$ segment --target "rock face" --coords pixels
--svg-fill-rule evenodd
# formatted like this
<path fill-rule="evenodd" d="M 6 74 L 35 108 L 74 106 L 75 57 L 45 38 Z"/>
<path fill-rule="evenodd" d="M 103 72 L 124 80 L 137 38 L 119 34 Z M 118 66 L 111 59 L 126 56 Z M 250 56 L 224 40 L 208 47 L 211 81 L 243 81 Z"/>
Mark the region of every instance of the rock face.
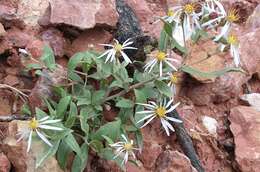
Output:
<path fill-rule="evenodd" d="M 10 162 L 6 156 L 5 154 L 1 153 L 0 154 L 0 172 L 9 172 L 11 168 L 11 166 Z"/>
<path fill-rule="evenodd" d="M 241 106 L 239 106 L 232 109 L 230 115 L 229 119 L 231 123 L 230 127 L 232 132 L 234 136 L 235 146 L 235 154 L 236 160 L 239 165 L 239 168 L 244 172 L 258 172 L 260 168 L 260 138 L 259 134 L 260 130 L 260 112 L 257 111 L 251 107 Z"/>
<path fill-rule="evenodd" d="M 88 29 L 92 28 L 96 25 L 104 25 L 112 27 L 115 27 L 117 22 L 118 16 L 115 9 L 115 1 L 113 0 L 91 1 L 93 0 L 54 0 L 50 2 L 51 11 L 50 18 L 50 22 L 53 24 L 65 24 L 77 27 L 81 29 Z"/>
<path fill-rule="evenodd" d="M 32 26 L 36 26 L 38 23 L 38 21 L 44 13 L 47 8 L 49 5 L 49 0 L 21 0 L 19 3 L 17 11 L 17 16 L 19 16 L 19 18 L 23 20 L 26 25 Z"/>
<path fill-rule="evenodd" d="M 45 145 L 41 142 L 43 141 L 35 140 L 32 142 L 32 146 L 30 151 L 28 154 L 26 151 L 27 146 L 26 141 L 24 141 L 17 143 L 16 138 L 17 140 L 16 135 L 19 128 L 23 126 L 25 122 L 17 121 L 13 121 L 9 124 L 8 131 L 8 135 L 5 137 L 0 145 L 0 150 L 4 152 L 12 164 L 15 171 L 18 172 L 51 172 L 49 171 L 56 172 L 62 172 L 55 158 L 53 157 L 48 158 L 39 168 L 35 169 L 35 165 L 37 156 L 39 156 L 39 153 L 43 152 Z"/>
<path fill-rule="evenodd" d="M 70 56 L 76 53 L 81 51 L 85 51 L 91 49 L 98 51 L 102 51 L 104 50 L 103 46 L 98 45 L 98 44 L 111 42 L 109 41 L 112 40 L 112 35 L 108 32 L 101 28 L 93 28 L 95 29 L 91 29 L 87 30 L 80 34 L 78 38 L 73 41 L 70 52 L 69 51 Z"/>
<path fill-rule="evenodd" d="M 157 160 L 156 167 L 155 171 L 158 172 L 197 172 L 197 170 L 193 168 L 191 164 L 189 159 L 183 154 L 177 151 L 166 151 L 162 153 L 161 153 Z"/>

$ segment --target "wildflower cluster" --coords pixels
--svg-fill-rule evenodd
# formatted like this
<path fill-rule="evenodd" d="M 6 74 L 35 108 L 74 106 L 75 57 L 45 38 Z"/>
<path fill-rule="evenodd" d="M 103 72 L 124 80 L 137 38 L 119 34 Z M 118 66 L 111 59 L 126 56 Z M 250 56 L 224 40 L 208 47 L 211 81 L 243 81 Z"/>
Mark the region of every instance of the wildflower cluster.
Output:
<path fill-rule="evenodd" d="M 224 71 L 215 71 L 209 75 L 204 72 L 196 70 L 184 63 L 187 52 L 186 41 L 202 36 L 207 31 L 218 30 L 217 34 L 213 36 L 213 41 L 221 44 L 221 51 L 228 47 L 237 67 L 239 63 L 239 40 L 231 31 L 232 24 L 240 20 L 237 11 L 233 9 L 227 12 L 219 0 L 207 0 L 202 2 L 190 2 L 169 9 L 167 16 L 163 16 L 161 20 L 164 24 L 158 44 L 147 53 L 145 61 L 138 61 L 129 55 L 138 50 L 133 37 L 121 42 L 115 39 L 109 44 L 99 44 L 107 50 L 101 53 L 92 51 L 79 52 L 70 58 L 66 69 L 56 64 L 53 52 L 48 46 L 44 47 L 44 53 L 39 64 L 29 64 L 28 69 L 43 77 L 50 79 L 53 73 L 58 73 L 62 70 L 67 72 L 66 84 L 56 85 L 53 89 L 54 98 L 42 97 L 46 105 L 45 112 L 37 108 L 35 114 L 31 114 L 31 120 L 26 122 L 26 126 L 19 130 L 18 141 L 27 140 L 27 152 L 32 148 L 33 140 L 39 139 L 48 145 L 42 156 L 36 161 L 37 168 L 46 158 L 55 154 L 61 168 L 66 169 L 68 160 L 68 155 L 74 153 L 75 157 L 72 163 L 72 171 L 83 171 L 86 166 L 89 152 L 93 152 L 100 157 L 109 160 L 114 160 L 123 170 L 128 162 L 133 162 L 137 164 L 136 152 L 141 153 L 143 144 L 142 129 L 149 126 L 153 128 L 154 121 L 159 123 L 165 136 L 170 136 L 174 130 L 174 124 L 184 122 L 173 114 L 177 113 L 176 109 L 179 105 L 177 94 L 177 86 L 180 81 L 179 74 L 185 72 L 191 75 L 199 75 L 217 77 L 226 72 L 240 70 L 236 68 L 224 69 Z M 183 57 L 183 62 L 177 58 L 176 52 Z M 142 69 L 135 67 L 136 63 L 142 65 Z M 27 52 L 21 51 L 25 56 L 31 56 Z M 27 107 L 26 113 L 30 112 Z"/>

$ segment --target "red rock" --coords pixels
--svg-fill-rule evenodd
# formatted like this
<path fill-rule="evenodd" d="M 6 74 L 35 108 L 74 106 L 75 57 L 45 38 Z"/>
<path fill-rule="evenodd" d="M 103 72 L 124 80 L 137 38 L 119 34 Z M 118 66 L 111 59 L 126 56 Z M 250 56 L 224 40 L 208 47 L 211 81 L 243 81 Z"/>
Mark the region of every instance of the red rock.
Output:
<path fill-rule="evenodd" d="M 17 14 L 21 20 L 23 20 L 26 25 L 29 26 L 37 26 L 38 22 L 38 19 L 42 16 L 49 5 L 49 1 L 47 0 L 20 0 L 20 1 L 18 5 Z"/>
<path fill-rule="evenodd" d="M 9 172 L 11 168 L 11 166 L 10 162 L 6 156 L 5 154 L 1 153 L 0 154 L 0 172 Z"/>
<path fill-rule="evenodd" d="M 16 7 L 12 6 L 10 2 L 6 1 L 4 2 L 6 3 L 0 3 L 0 20 L 5 27 L 9 28 L 14 26 L 20 28 L 24 28 L 24 24 L 23 21 L 21 21 L 18 17 L 16 13 Z"/>
<path fill-rule="evenodd" d="M 157 158 L 162 152 L 163 151 L 161 146 L 158 143 L 151 140 L 144 140 L 144 145 L 142 151 L 142 152 L 139 157 L 139 159 L 143 162 L 143 166 L 148 169 L 152 169 L 154 166 L 156 162 Z"/>
<path fill-rule="evenodd" d="M 11 110 L 12 108 L 10 102 L 9 103 L 10 98 L 8 94 L 5 93 L 7 92 L 1 91 L 0 94 L 0 103 L 1 101 L 0 106 L 0 115 L 4 115 L 11 114 Z"/>
<path fill-rule="evenodd" d="M 7 58 L 7 64 L 11 66 L 12 67 L 17 67 L 21 66 L 21 59 L 19 55 L 18 55 L 16 50 L 12 49 L 12 51 L 11 49 L 12 55 Z"/>
<path fill-rule="evenodd" d="M 19 79 L 15 76 L 11 75 L 7 75 L 9 76 L 5 77 L 3 83 L 8 85 L 11 86 L 15 86 L 15 85 L 19 84 Z"/>
<path fill-rule="evenodd" d="M 112 35 L 108 32 L 101 28 L 93 28 L 95 29 L 91 29 L 87 30 L 80 34 L 78 38 L 73 41 L 71 48 L 70 56 L 78 52 L 92 49 L 98 51 L 103 51 L 105 47 L 98 45 L 104 43 L 109 43 L 112 39 Z"/>
<path fill-rule="evenodd" d="M 66 41 L 62 34 L 59 30 L 51 28 L 51 29 L 46 30 L 41 33 L 41 37 L 44 42 L 45 43 L 50 45 L 53 51 L 55 56 L 62 57 L 64 54 L 64 50 L 66 47 Z"/>
<path fill-rule="evenodd" d="M 9 46 L 14 47 L 26 47 L 26 46 L 28 43 L 32 38 L 32 36 L 23 31 L 16 28 L 12 28 L 14 29 L 9 29 L 7 32 L 6 36 L 4 37 L 4 41 L 6 41 L 7 42 Z"/>
<path fill-rule="evenodd" d="M 194 168 L 192 166 L 189 159 L 183 154 L 177 151 L 172 151 L 168 150 L 161 153 L 158 158 L 156 164 L 155 172 L 196 172 L 198 171 Z"/>
<path fill-rule="evenodd" d="M 229 119 L 231 123 L 230 128 L 234 136 L 235 146 L 235 157 L 237 162 L 238 162 L 240 170 L 244 172 L 258 172 L 260 168 L 260 139 L 259 135 L 260 129 L 260 112 L 256 111 L 254 108 L 250 107 L 243 106 L 239 106 L 232 109 L 230 115 Z"/>
<path fill-rule="evenodd" d="M 242 68 L 248 72 L 251 75 L 257 72 L 260 68 L 260 50 L 258 46 L 260 41 L 260 27 L 256 29 L 255 29 L 250 32 L 246 34 L 243 34 L 240 38 L 240 54 L 242 66 Z"/>
<path fill-rule="evenodd" d="M 26 47 L 26 50 L 31 54 L 33 58 L 38 59 L 42 56 L 44 44 L 44 42 L 40 40 L 31 40 Z"/>
<path fill-rule="evenodd" d="M 53 24 L 65 24 L 77 27 L 81 29 L 87 29 L 92 28 L 96 25 L 104 25 L 114 27 L 116 26 L 118 15 L 115 8 L 115 1 L 113 0 L 94 1 L 90 0 L 76 0 L 78 1 L 70 0 L 55 0 L 50 2 L 51 9 L 50 22 Z"/>
<path fill-rule="evenodd" d="M 163 2 L 158 1 L 136 0 L 128 0 L 127 3 L 133 10 L 137 16 L 137 19 L 138 17 L 142 29 L 144 33 L 150 36 L 154 37 L 159 38 L 160 34 L 163 24 L 162 22 L 155 22 L 158 18 L 165 15 L 165 11 L 164 9 L 165 7 Z"/>

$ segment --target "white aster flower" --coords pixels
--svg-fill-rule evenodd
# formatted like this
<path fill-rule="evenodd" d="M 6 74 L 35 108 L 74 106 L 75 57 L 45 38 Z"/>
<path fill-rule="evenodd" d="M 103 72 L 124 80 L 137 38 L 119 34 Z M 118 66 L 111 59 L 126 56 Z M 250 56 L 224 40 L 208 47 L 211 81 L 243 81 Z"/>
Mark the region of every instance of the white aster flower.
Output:
<path fill-rule="evenodd" d="M 122 134 L 121 136 L 123 139 L 123 141 L 120 141 L 113 144 L 110 144 L 110 146 L 116 149 L 115 152 L 116 154 L 113 159 L 115 159 L 119 156 L 123 158 L 122 165 L 127 163 L 130 155 L 135 159 L 136 159 L 136 157 L 134 153 L 134 150 L 140 150 L 139 148 L 135 148 L 133 147 L 134 143 L 133 140 L 131 140 L 129 141 L 126 137 L 126 136 Z"/>
<path fill-rule="evenodd" d="M 176 9 L 176 13 L 179 14 L 179 20 L 182 20 L 183 18 L 183 23 L 179 22 L 179 24 L 175 26 L 175 28 L 173 32 L 173 36 L 176 40 L 181 39 L 181 40 L 179 43 L 184 46 L 184 42 L 190 39 L 192 34 L 197 30 L 195 29 L 201 29 L 200 23 L 199 20 L 203 13 L 203 10 L 200 11 L 202 12 L 197 13 L 196 10 L 196 4 L 194 3 L 187 3 L 183 5 L 175 7 Z M 184 32 L 184 36 L 183 34 L 182 32 Z M 183 30 L 183 31 L 180 30 L 184 29 Z M 186 39 L 183 39 L 184 38 Z"/>
<path fill-rule="evenodd" d="M 131 38 L 129 38 L 122 44 L 119 43 L 119 41 L 115 39 L 115 44 L 99 44 L 105 46 L 109 47 L 111 48 L 107 50 L 97 58 L 100 58 L 104 56 L 106 56 L 106 58 L 105 63 L 109 61 L 110 59 L 110 62 L 115 62 L 120 60 L 117 59 L 121 56 L 122 56 L 124 60 L 127 64 L 132 62 L 129 57 L 128 57 L 124 51 L 125 50 L 132 49 L 136 50 L 137 48 L 129 46 L 129 45 L 133 44 L 133 41 L 131 41 Z"/>
<path fill-rule="evenodd" d="M 175 59 L 169 58 L 166 53 L 161 51 L 157 51 L 156 55 L 152 57 L 154 58 L 153 59 L 147 63 L 144 67 L 144 71 L 148 71 L 148 73 L 150 73 L 154 67 L 158 64 L 159 66 L 160 76 L 162 76 L 163 66 L 164 63 L 171 67 L 173 70 L 177 71 L 176 67 L 173 66 L 171 62 L 177 62 L 177 60 Z"/>
<path fill-rule="evenodd" d="M 237 37 L 238 36 L 236 36 L 232 34 L 231 34 L 227 36 L 225 34 L 224 38 L 228 41 L 227 42 L 230 47 L 230 54 L 232 58 L 233 56 L 235 66 L 238 67 L 239 67 L 240 62 L 239 47 L 239 41 Z M 223 51 L 224 51 L 224 50 L 226 46 L 225 44 L 221 44 L 220 50 Z"/>
<path fill-rule="evenodd" d="M 163 20 L 169 23 L 176 22 L 174 23 L 179 23 L 179 19 L 181 10 L 174 11 L 176 10 L 176 7 L 171 7 L 173 8 L 169 8 L 167 14 L 167 15 L 162 17 Z"/>
<path fill-rule="evenodd" d="M 178 77 L 176 72 L 171 72 L 173 73 L 168 73 L 166 79 L 168 80 L 168 84 L 167 84 L 171 89 L 173 94 L 175 95 L 176 93 L 176 85 L 178 81 Z"/>
<path fill-rule="evenodd" d="M 224 7 L 219 1 L 220 0 L 206 0 L 206 1 L 203 6 L 203 10 L 205 14 L 204 15 L 203 17 L 205 18 L 205 17 L 209 18 L 209 20 L 201 25 L 204 28 L 214 28 L 219 25 L 222 19 L 225 18 L 226 14 Z"/>
<path fill-rule="evenodd" d="M 240 63 L 239 48 L 239 41 L 237 37 L 238 36 L 233 35 L 229 35 L 227 38 L 227 41 L 230 46 L 230 53 L 234 60 L 235 66 L 238 67 Z"/>
<path fill-rule="evenodd" d="M 45 136 L 45 135 L 40 132 L 41 129 L 52 130 L 56 131 L 60 131 L 64 129 L 57 127 L 49 125 L 50 124 L 52 124 L 57 123 L 61 121 L 60 119 L 52 120 L 48 120 L 49 118 L 49 116 L 47 116 L 43 118 L 39 120 L 38 120 L 35 118 L 34 118 L 29 121 L 28 122 L 28 126 L 22 129 L 18 133 L 18 135 L 20 135 L 19 139 L 16 141 L 18 142 L 22 140 L 23 139 L 28 139 L 27 153 L 28 152 L 29 152 L 31 146 L 32 140 L 32 136 L 35 131 L 36 133 L 47 145 L 52 146 L 52 145 L 49 141 Z"/>
<path fill-rule="evenodd" d="M 238 11 L 235 9 L 231 9 L 227 12 L 229 13 L 224 12 L 225 21 L 226 21 L 224 25 L 221 29 L 220 34 L 215 37 L 214 40 L 215 41 L 217 41 L 221 39 L 221 37 L 222 37 L 228 34 L 230 30 L 231 26 L 231 24 L 238 21 L 240 17 L 239 18 Z"/>
<path fill-rule="evenodd" d="M 182 123 L 182 121 L 178 119 L 168 116 L 166 115 L 176 109 L 176 108 L 180 103 L 173 105 L 172 106 L 173 100 L 172 98 L 168 103 L 165 98 L 164 100 L 159 103 L 159 105 L 152 101 L 149 101 L 148 104 L 136 103 L 143 106 L 148 110 L 137 112 L 137 114 L 145 114 L 147 115 L 136 123 L 138 123 L 142 122 L 146 120 L 148 120 L 140 127 L 142 128 L 149 124 L 155 117 L 159 118 L 163 127 L 165 130 L 167 135 L 169 136 L 170 134 L 169 129 L 174 132 L 175 131 L 173 127 L 168 121 L 170 121 L 178 123 Z"/>

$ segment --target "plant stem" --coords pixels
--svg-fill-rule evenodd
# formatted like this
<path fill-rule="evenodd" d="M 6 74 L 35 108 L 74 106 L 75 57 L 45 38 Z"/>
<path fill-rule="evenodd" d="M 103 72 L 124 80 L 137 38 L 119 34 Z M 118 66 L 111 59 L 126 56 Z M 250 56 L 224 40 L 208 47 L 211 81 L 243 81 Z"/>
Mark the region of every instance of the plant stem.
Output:
<path fill-rule="evenodd" d="M 127 90 L 123 90 L 118 93 L 108 97 L 103 101 L 105 102 L 111 100 L 115 98 L 123 95 L 129 92 L 130 91 L 145 85 L 146 84 L 153 81 L 154 80 L 158 78 L 157 76 L 155 77 L 153 77 L 153 78 L 146 81 L 141 82 L 133 85 L 129 87 L 129 89 Z"/>

